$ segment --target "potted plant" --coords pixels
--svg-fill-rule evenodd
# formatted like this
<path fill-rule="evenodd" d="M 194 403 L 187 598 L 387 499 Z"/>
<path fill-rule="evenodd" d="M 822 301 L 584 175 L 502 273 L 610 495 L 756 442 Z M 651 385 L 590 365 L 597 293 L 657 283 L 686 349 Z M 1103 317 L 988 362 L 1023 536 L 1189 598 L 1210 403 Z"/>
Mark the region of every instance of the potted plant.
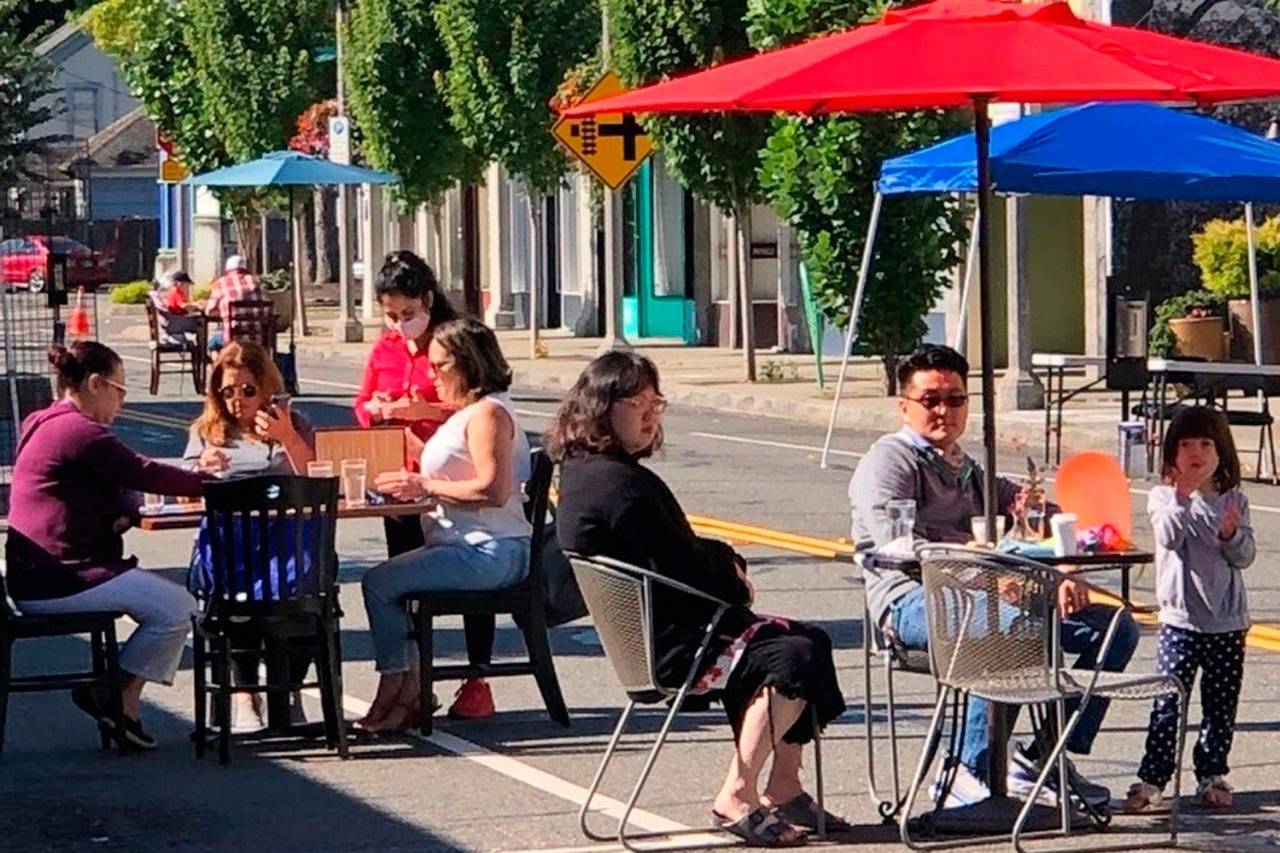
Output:
<path fill-rule="evenodd" d="M 1171 297 L 1157 306 L 1155 322 L 1150 332 L 1149 343 L 1150 354 L 1155 357 L 1181 357 L 1223 360 L 1226 352 L 1226 339 L 1223 308 L 1225 300 L 1221 295 L 1205 290 L 1197 290 Z"/>
<path fill-rule="evenodd" d="M 1248 241 L 1245 221 L 1212 220 L 1192 237 L 1194 261 L 1199 269 L 1204 288 L 1224 298 L 1231 331 L 1229 357 L 1252 362 L 1254 355 L 1254 328 L 1248 265 Z M 1263 362 L 1280 364 L 1280 218 L 1271 218 L 1255 227 L 1256 257 L 1260 296 L 1259 311 L 1263 334 Z"/>

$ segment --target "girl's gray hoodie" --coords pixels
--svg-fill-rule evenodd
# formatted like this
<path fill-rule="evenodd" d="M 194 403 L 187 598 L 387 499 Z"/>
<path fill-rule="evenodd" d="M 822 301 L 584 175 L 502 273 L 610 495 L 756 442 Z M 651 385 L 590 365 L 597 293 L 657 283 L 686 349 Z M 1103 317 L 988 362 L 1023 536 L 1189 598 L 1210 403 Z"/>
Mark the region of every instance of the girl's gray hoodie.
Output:
<path fill-rule="evenodd" d="M 1214 496 L 1196 492 L 1186 499 L 1180 499 L 1173 486 L 1158 486 L 1150 492 L 1148 508 L 1156 544 L 1156 591 L 1160 608 L 1159 622 L 1179 628 L 1204 633 L 1218 633 L 1247 630 L 1250 622 L 1242 570 L 1253 563 L 1256 551 L 1247 498 L 1238 488 Z M 1239 509 L 1239 523 L 1234 536 L 1226 542 L 1219 538 L 1222 515 L 1229 502 L 1234 502 Z"/>

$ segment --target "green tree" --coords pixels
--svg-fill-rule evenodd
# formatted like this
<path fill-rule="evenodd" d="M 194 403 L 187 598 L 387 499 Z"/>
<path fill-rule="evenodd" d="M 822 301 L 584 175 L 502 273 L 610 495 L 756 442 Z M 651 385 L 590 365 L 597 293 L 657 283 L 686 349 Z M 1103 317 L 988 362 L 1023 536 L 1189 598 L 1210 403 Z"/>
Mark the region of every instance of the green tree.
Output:
<path fill-rule="evenodd" d="M 28 155 L 39 153 L 43 149 L 44 140 L 27 138 L 28 131 L 53 117 L 55 109 L 48 102 L 38 103 L 53 88 L 52 66 L 34 52 L 35 45 L 46 29 L 38 28 L 26 35 L 20 35 L 18 24 L 21 16 L 26 12 L 26 0 L 0 0 L 0 191 L 25 174 L 24 161 Z"/>
<path fill-rule="evenodd" d="M 768 135 L 770 116 L 750 114 L 720 114 L 714 115 L 649 117 L 645 126 L 662 153 L 666 168 L 687 189 L 735 219 L 739 279 L 731 302 L 736 301 L 741 309 L 746 376 L 750 382 L 755 380 L 754 334 L 751 310 L 751 265 L 748 261 L 752 205 L 765 200 L 757 173 L 760 151 Z M 612 37 L 612 64 L 629 86 L 648 84 L 679 74 L 743 56 L 751 52 L 746 26 L 748 0 L 604 0 L 608 5 Z"/>
<path fill-rule="evenodd" d="M 496 162 L 523 181 L 530 200 L 529 211 L 534 235 L 540 235 L 544 197 L 558 188 L 571 166 L 549 133 L 552 117 L 549 105 L 569 71 L 595 53 L 599 38 L 598 6 L 591 0 L 439 0 L 432 12 L 449 60 L 447 70 L 437 72 L 436 79 L 463 143 L 487 161 Z M 541 246 L 535 238 L 533 257 L 534 279 L 530 286 L 529 305 L 532 356 L 538 357 L 538 298 L 543 291 Z"/>
<path fill-rule="evenodd" d="M 905 113 L 874 113 L 816 118 L 778 117 L 761 159 L 760 180 L 779 214 L 797 231 L 819 306 L 830 320 L 843 327 L 848 321 L 874 193 L 873 184 L 884 160 L 925 146 L 964 129 L 964 117 L 954 113 L 925 111 Z M 886 387 L 894 394 L 897 356 L 919 344 L 927 328 L 923 319 L 948 284 L 948 273 L 957 263 L 962 228 L 958 202 L 948 196 L 926 195 L 887 199 L 884 205 L 856 337 L 863 348 L 880 356 L 886 366 Z M 849 27 L 883 11 L 883 4 L 863 0 L 758 0 L 748 16 L 753 44 L 765 51 L 803 38 Z"/>
<path fill-rule="evenodd" d="M 450 122 L 449 110 L 434 82 L 436 73 L 447 70 L 448 58 L 431 12 L 438 0 L 357 0 L 351 14 L 344 42 L 344 70 L 348 108 L 362 135 L 362 152 L 371 165 L 394 173 L 401 178 L 394 191 L 406 205 L 434 202 L 456 182 L 477 180 L 483 163 L 466 147 Z"/>

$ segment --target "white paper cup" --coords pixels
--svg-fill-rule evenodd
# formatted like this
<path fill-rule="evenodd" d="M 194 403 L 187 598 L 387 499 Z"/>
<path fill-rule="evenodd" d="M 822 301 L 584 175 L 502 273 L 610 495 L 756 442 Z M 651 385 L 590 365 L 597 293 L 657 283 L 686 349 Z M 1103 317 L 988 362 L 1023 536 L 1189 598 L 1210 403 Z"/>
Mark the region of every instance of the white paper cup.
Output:
<path fill-rule="evenodd" d="M 1056 556 L 1074 556 L 1077 552 L 1077 518 L 1075 514 L 1069 513 L 1059 513 L 1051 519 L 1054 552 Z"/>

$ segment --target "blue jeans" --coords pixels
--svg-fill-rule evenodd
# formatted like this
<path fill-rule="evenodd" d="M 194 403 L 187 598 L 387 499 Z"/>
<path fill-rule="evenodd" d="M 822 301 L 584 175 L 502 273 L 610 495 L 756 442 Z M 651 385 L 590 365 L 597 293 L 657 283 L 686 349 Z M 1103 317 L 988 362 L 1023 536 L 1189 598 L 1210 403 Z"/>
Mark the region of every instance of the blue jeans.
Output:
<path fill-rule="evenodd" d="M 531 540 L 526 537 L 509 537 L 475 544 L 424 546 L 391 558 L 370 570 L 362 579 L 362 589 L 372 634 L 377 672 L 394 673 L 408 671 L 415 647 L 409 637 L 412 627 L 402 599 L 406 594 L 433 591 L 492 590 L 516 584 L 527 575 Z"/>
<path fill-rule="evenodd" d="M 1077 655 L 1075 668 L 1092 669 L 1097 665 L 1097 657 L 1115 609 L 1107 605 L 1091 604 L 1071 616 L 1061 620 L 1060 641 L 1064 653 Z M 980 779 L 987 781 L 988 750 L 991 739 L 991 702 L 971 695 L 966 717 L 961 760 Z M 901 642 L 911 649 L 927 649 L 928 643 L 924 588 L 917 587 L 894 603 L 890 610 L 890 625 Z M 1077 754 L 1088 754 L 1099 731 L 1108 706 L 1107 700 L 1094 698 L 1090 701 L 1067 743 L 1067 750 Z M 1104 670 L 1116 672 L 1124 670 L 1137 647 L 1141 629 L 1127 613 L 1117 625 L 1116 634 L 1103 665 Z M 1007 629 L 1018 616 L 1019 610 L 1002 603 L 998 612 L 1001 629 Z M 1016 706 L 1007 716 L 1011 731 L 1017 715 Z M 1066 709 L 1068 716 L 1074 712 L 1076 704 L 1068 701 Z M 985 614 L 985 607 L 976 607 L 975 616 Z"/>

